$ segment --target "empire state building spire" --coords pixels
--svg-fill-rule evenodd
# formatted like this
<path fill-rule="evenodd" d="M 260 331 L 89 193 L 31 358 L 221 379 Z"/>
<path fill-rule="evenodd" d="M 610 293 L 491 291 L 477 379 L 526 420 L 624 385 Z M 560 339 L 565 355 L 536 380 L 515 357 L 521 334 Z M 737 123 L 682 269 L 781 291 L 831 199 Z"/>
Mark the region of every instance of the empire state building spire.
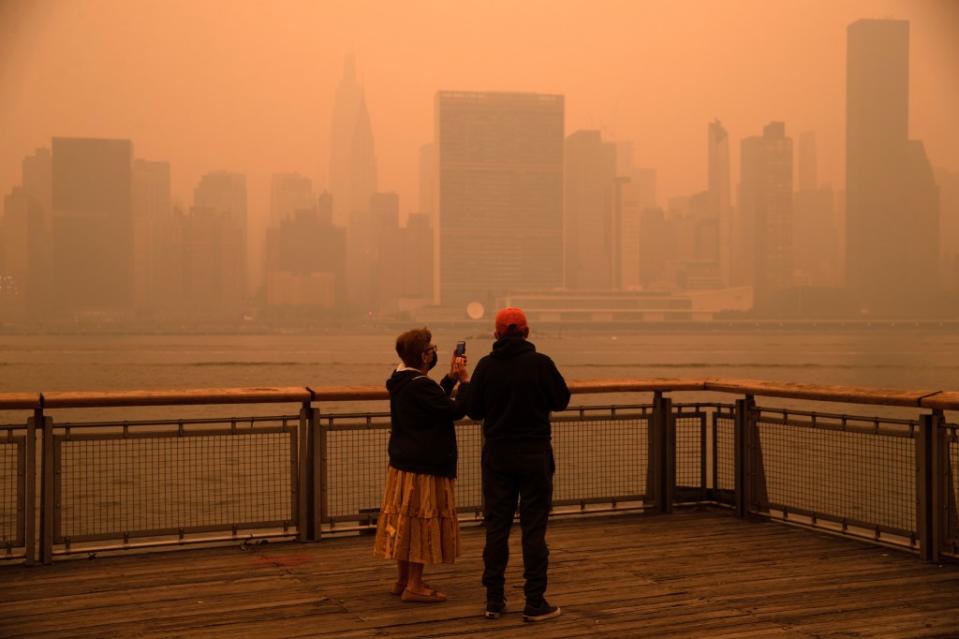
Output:
<path fill-rule="evenodd" d="M 331 126 L 330 188 L 333 198 L 333 216 L 336 224 L 345 226 L 352 213 L 368 211 L 370 198 L 377 188 L 377 173 L 374 141 L 363 88 L 357 80 L 353 56 L 347 56 L 344 62 L 343 75 L 336 89 Z"/>

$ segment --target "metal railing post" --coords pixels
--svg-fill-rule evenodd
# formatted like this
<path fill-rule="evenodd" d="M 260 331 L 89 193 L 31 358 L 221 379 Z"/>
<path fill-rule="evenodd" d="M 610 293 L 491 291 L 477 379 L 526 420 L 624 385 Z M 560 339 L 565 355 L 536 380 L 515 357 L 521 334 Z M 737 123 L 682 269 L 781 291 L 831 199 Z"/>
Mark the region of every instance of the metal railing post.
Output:
<path fill-rule="evenodd" d="M 748 477 L 748 445 L 747 441 L 748 429 L 749 398 L 736 400 L 735 405 L 734 440 L 734 462 L 735 476 L 734 480 L 735 498 L 735 509 L 737 517 L 746 518 L 748 511 L 748 497 L 747 493 Z"/>
<path fill-rule="evenodd" d="M 675 492 L 675 479 L 676 475 L 675 460 L 675 430 L 672 426 L 674 422 L 671 399 L 664 397 L 661 392 L 655 392 L 652 417 L 649 421 L 648 445 L 647 504 L 651 504 L 656 512 L 671 513 Z"/>
<path fill-rule="evenodd" d="M 916 445 L 916 470 L 917 474 L 916 489 L 916 526 L 919 545 L 920 557 L 925 561 L 936 562 L 940 560 L 943 547 L 944 529 L 946 521 L 944 516 L 946 488 L 945 484 L 946 474 L 943 462 L 946 451 L 945 431 L 942 427 L 943 416 L 940 410 L 920 416 L 919 430 Z"/>
<path fill-rule="evenodd" d="M 312 430 L 313 458 L 313 540 L 318 541 L 322 539 L 322 526 L 328 517 L 328 503 L 327 488 L 328 484 L 327 471 L 328 467 L 327 456 L 327 438 L 328 428 L 321 422 L 319 409 L 313 409 Z"/>
<path fill-rule="evenodd" d="M 662 393 L 656 390 L 653 401 L 653 413 L 647 421 L 647 469 L 645 505 L 654 511 L 661 512 L 662 504 L 660 496 L 662 471 L 661 464 L 662 460 L 661 449 L 661 427 Z"/>
<path fill-rule="evenodd" d="M 309 440 L 309 424 L 312 414 L 312 410 L 309 402 L 304 402 L 299 413 L 298 435 L 297 478 L 297 541 L 307 541 L 310 537 L 309 529 L 311 520 L 310 511 L 310 491 L 312 487 L 311 472 L 311 448 Z"/>
<path fill-rule="evenodd" d="M 36 461 L 37 453 L 37 424 L 42 424 L 44 420 L 42 408 L 38 408 L 34 412 L 33 417 L 27 419 L 27 427 L 25 451 L 25 470 L 24 505 L 25 525 L 24 529 L 25 541 L 25 564 L 32 565 L 39 561 L 36 536 L 37 532 L 37 495 L 36 491 L 37 481 Z"/>
<path fill-rule="evenodd" d="M 53 550 L 55 506 L 55 462 L 53 428 L 53 418 L 44 416 L 42 423 L 42 440 L 41 457 L 42 465 L 41 488 L 41 532 L 40 561 L 45 564 L 51 564 L 53 560 Z"/>
<path fill-rule="evenodd" d="M 758 415 L 755 400 L 752 395 L 747 395 L 746 400 L 747 411 L 745 415 L 746 443 L 748 455 L 748 461 L 746 467 L 746 476 L 747 484 L 746 503 L 747 511 L 754 511 L 759 512 L 768 506 L 768 495 L 762 445 L 760 434 Z"/>
<path fill-rule="evenodd" d="M 661 512 L 672 513 L 676 492 L 676 440 L 675 417 L 673 413 L 671 398 L 663 397 L 659 400 L 661 404 L 660 412 L 661 418 L 662 456 L 662 465 L 661 494 L 662 504 Z"/>

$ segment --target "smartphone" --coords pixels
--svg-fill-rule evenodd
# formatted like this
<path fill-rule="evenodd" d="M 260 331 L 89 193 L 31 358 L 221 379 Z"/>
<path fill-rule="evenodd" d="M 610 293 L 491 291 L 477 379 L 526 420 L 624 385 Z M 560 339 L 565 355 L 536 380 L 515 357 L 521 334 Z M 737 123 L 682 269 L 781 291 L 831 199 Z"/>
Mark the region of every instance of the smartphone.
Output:
<path fill-rule="evenodd" d="M 466 341 L 458 341 L 456 344 L 455 350 L 454 352 L 456 357 L 460 357 L 465 356 L 466 348 Z"/>

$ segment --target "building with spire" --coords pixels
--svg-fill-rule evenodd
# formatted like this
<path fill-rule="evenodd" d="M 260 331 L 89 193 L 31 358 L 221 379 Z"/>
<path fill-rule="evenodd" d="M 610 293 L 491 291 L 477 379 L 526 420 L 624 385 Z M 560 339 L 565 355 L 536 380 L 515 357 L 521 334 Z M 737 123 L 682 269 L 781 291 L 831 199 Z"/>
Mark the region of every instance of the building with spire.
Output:
<path fill-rule="evenodd" d="M 336 88 L 332 113 L 329 173 L 329 187 L 333 200 L 334 224 L 345 227 L 353 213 L 369 211 L 370 197 L 377 191 L 377 170 L 374 140 L 363 87 L 357 80 L 354 59 L 350 55 L 345 60 L 343 74 Z"/>

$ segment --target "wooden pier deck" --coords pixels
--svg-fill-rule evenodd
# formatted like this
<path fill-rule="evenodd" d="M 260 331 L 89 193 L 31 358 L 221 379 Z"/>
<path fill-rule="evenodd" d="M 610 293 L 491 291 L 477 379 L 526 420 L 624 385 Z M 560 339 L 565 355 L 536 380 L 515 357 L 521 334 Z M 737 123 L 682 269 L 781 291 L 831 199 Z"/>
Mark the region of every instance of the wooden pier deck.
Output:
<path fill-rule="evenodd" d="M 770 522 L 740 521 L 721 509 L 702 509 L 655 516 L 635 515 L 554 521 L 550 527 L 551 562 L 549 598 L 564 609 L 563 617 L 539 624 L 523 624 L 519 530 L 515 530 L 508 586 L 512 611 L 496 622 L 481 617 L 485 594 L 480 586 L 482 529 L 473 525 L 463 527 L 463 555 L 457 565 L 428 571 L 429 581 L 449 594 L 451 601 L 436 605 L 405 604 L 386 593 L 393 577 L 393 565 L 372 558 L 370 536 L 349 537 L 312 544 L 282 543 L 64 561 L 46 567 L 0 566 L 0 637 L 108 638 L 437 637 L 959 637 L 959 564 L 924 564 L 913 554 Z"/>

